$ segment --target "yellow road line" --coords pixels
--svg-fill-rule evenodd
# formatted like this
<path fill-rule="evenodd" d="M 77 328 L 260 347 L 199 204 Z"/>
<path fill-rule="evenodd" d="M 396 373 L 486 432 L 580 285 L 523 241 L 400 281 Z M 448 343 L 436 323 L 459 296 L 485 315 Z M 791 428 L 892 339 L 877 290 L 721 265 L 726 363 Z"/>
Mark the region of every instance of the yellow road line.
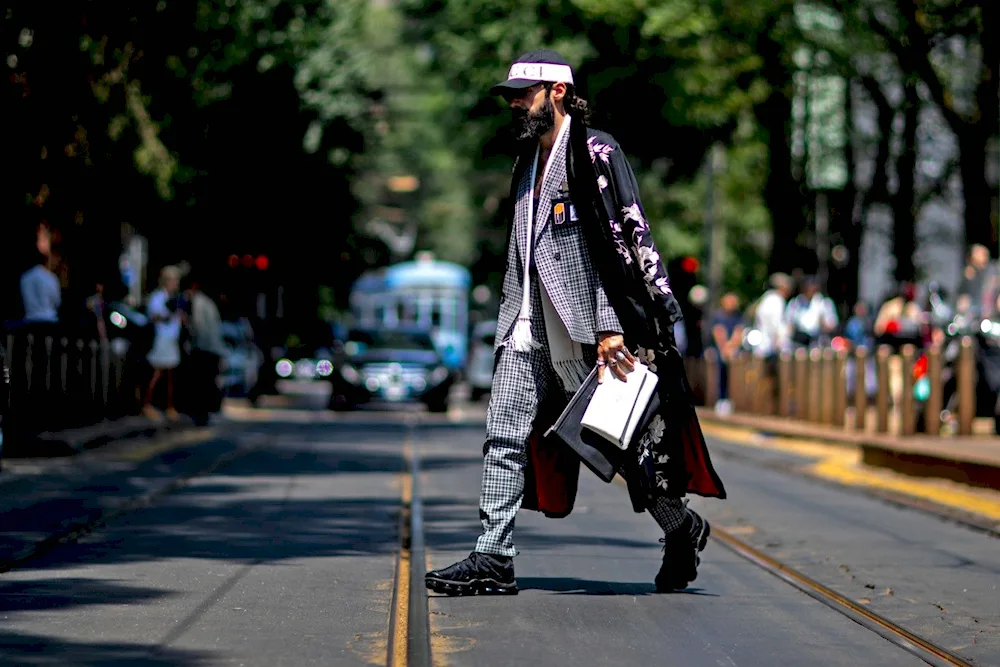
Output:
<path fill-rule="evenodd" d="M 409 539 L 410 521 L 410 510 L 412 501 L 413 479 L 408 470 L 401 477 L 401 496 L 402 514 L 400 526 L 402 532 L 400 551 L 395 576 L 396 583 L 392 619 L 392 655 L 388 656 L 389 667 L 408 667 L 408 651 L 410 600 L 411 558 Z M 408 461 L 411 455 L 411 444 L 408 440 L 404 445 L 404 455 Z"/>
<path fill-rule="evenodd" d="M 707 423 L 703 425 L 704 434 L 738 445 L 799 455 L 816 460 L 803 469 L 808 474 L 846 485 L 891 491 L 982 516 L 1000 522 L 1000 493 L 982 489 L 973 490 L 951 481 L 934 479 L 918 479 L 888 470 L 863 466 L 860 449 L 849 445 L 838 445 L 787 437 L 764 437 L 752 430 Z"/>
<path fill-rule="evenodd" d="M 196 428 L 182 431 L 176 434 L 168 434 L 157 437 L 149 442 L 143 442 L 123 441 L 123 444 L 102 454 L 102 457 L 123 461 L 134 462 L 143 462 L 165 452 L 199 443 L 212 438 L 218 433 L 217 429 L 213 427 L 207 428 Z"/>

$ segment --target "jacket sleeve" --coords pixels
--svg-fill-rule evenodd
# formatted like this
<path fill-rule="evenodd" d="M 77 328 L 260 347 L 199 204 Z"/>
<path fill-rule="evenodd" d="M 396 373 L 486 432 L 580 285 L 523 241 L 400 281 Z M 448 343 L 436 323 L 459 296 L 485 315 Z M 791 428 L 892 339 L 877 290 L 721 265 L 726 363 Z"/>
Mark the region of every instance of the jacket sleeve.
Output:
<path fill-rule="evenodd" d="M 596 299 L 597 311 L 596 325 L 598 333 L 614 333 L 619 334 L 623 333 L 621 325 L 615 312 L 609 302 L 603 286 L 598 285 Z"/>
<path fill-rule="evenodd" d="M 589 137 L 588 144 L 591 159 L 597 172 L 598 184 L 608 209 L 615 212 L 615 218 L 610 221 L 616 238 L 617 250 L 627 264 L 633 264 L 641 275 L 650 298 L 659 311 L 665 314 L 668 323 L 672 324 L 684 318 L 671 289 L 666 269 L 655 243 L 640 199 L 638 185 L 633 171 L 624 153 L 616 143 L 601 143 L 598 137 Z"/>

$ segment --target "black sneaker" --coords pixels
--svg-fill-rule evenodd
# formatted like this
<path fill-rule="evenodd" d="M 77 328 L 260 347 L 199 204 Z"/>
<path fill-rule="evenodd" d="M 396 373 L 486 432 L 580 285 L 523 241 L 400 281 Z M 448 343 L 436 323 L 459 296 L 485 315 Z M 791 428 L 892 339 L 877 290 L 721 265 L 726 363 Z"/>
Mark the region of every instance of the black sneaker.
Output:
<path fill-rule="evenodd" d="M 428 572 L 425 576 L 426 588 L 436 592 L 454 596 L 483 594 L 484 595 L 517 594 L 518 590 L 514 575 L 513 559 L 509 557 L 499 556 L 477 552 L 472 552 L 467 558 L 444 569 Z"/>
<path fill-rule="evenodd" d="M 656 591 L 660 593 L 666 593 L 687 588 L 697 577 L 697 569 L 700 564 L 699 552 L 705 549 L 711 530 L 709 522 L 690 509 L 686 509 L 686 517 L 681 526 L 660 540 L 664 545 L 664 552 L 662 565 L 655 579 Z"/>

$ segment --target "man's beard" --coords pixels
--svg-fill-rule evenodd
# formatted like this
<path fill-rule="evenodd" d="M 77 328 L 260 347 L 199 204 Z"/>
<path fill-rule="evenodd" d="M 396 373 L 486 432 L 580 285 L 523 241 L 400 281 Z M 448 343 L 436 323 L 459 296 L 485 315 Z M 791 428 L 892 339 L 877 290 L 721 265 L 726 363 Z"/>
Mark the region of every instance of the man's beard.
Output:
<path fill-rule="evenodd" d="M 555 123 L 554 108 L 550 99 L 547 96 L 541 109 L 533 113 L 522 109 L 514 109 L 511 127 L 511 133 L 515 141 L 520 142 L 537 140 L 554 127 Z"/>

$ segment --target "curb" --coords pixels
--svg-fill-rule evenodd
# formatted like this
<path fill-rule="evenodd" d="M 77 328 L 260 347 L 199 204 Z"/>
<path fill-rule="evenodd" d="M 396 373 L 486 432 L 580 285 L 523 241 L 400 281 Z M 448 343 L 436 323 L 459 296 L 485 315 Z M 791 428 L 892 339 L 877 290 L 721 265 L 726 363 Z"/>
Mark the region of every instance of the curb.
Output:
<path fill-rule="evenodd" d="M 964 454 L 957 451 L 946 452 L 933 450 L 929 440 L 922 445 L 919 436 L 907 442 L 893 441 L 891 436 L 874 439 L 864 435 L 845 437 L 818 427 L 813 431 L 808 431 L 808 425 L 793 423 L 785 427 L 778 424 L 758 422 L 753 416 L 741 415 L 726 417 L 717 415 L 709 409 L 700 407 L 696 409 L 700 421 L 717 425 L 743 429 L 762 435 L 795 438 L 844 447 L 854 447 L 861 451 L 863 464 L 883 468 L 914 477 L 941 478 L 970 486 L 1000 491 L 1000 438 L 996 438 L 996 457 Z"/>
<path fill-rule="evenodd" d="M 46 432 L 25 438 L 5 442 L 2 451 L 3 457 L 9 459 L 73 457 L 85 451 L 98 448 L 118 440 L 154 436 L 161 433 L 186 429 L 194 426 L 194 422 L 185 416 L 180 421 L 157 423 L 142 417 L 131 416 L 115 420 L 106 420 L 97 424 L 81 428 L 57 432 Z"/>

